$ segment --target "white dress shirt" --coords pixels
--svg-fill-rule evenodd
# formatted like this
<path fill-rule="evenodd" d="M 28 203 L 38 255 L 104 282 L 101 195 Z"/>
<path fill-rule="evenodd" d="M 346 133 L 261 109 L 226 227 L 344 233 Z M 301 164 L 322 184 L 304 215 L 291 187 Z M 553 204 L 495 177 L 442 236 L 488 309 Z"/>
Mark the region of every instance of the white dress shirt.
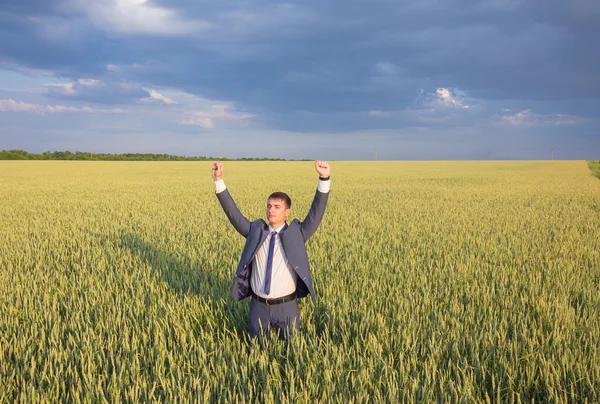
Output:
<path fill-rule="evenodd" d="M 282 247 L 279 233 L 276 237 L 274 249 L 272 268 L 270 293 L 268 295 L 264 292 L 266 268 L 269 246 L 273 231 L 280 232 L 283 228 L 285 224 L 274 230 L 269 224 L 269 234 L 263 244 L 259 249 L 253 261 L 253 268 L 251 278 L 251 287 L 255 294 L 262 297 L 276 298 L 292 294 L 296 289 L 297 275 L 289 263 Z"/>
<path fill-rule="evenodd" d="M 269 295 L 264 293 L 266 265 L 270 240 L 274 230 L 278 233 L 283 229 L 284 225 L 276 229 L 272 229 L 269 224 L 269 234 L 263 244 L 259 249 L 253 260 L 253 268 L 251 278 L 251 287 L 255 294 L 264 298 L 276 298 L 292 294 L 296 289 L 297 279 L 297 275 L 288 261 L 282 246 L 279 235 L 276 236 L 274 251 L 272 268 L 271 287 Z M 330 180 L 319 180 L 317 191 L 324 193 L 328 193 L 330 189 Z M 215 182 L 215 187 L 216 193 L 223 192 L 226 188 L 224 181 L 222 179 Z"/>

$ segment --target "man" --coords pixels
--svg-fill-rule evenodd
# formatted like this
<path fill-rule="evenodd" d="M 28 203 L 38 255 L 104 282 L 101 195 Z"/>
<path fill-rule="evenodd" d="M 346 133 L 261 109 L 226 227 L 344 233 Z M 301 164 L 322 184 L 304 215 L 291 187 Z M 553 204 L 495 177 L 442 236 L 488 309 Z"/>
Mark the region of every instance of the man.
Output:
<path fill-rule="evenodd" d="M 250 336 L 264 335 L 268 337 L 271 329 L 278 331 L 279 338 L 283 340 L 295 329 L 299 329 L 300 323 L 297 299 L 309 295 L 315 299 L 305 243 L 316 231 L 323 217 L 330 189 L 330 167 L 326 161 L 317 160 L 314 164 L 319 177 L 317 190 L 310 209 L 304 221 L 294 220 L 288 225 L 286 221 L 290 214 L 291 200 L 284 192 L 276 192 L 270 195 L 267 201 L 266 212 L 268 223 L 261 219 L 252 222 L 243 216 L 235 204 L 223 181 L 223 165 L 219 162 L 212 164 L 212 173 L 217 197 L 224 211 L 236 230 L 247 239 L 245 244 L 232 286 L 232 296 L 237 302 L 251 296 L 249 320 Z"/>

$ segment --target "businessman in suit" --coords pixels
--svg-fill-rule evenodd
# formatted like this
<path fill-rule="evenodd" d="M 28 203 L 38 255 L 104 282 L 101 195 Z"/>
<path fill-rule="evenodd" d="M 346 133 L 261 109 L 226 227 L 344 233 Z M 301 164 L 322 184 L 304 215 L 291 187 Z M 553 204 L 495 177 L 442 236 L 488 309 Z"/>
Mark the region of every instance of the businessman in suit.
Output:
<path fill-rule="evenodd" d="M 217 197 L 226 215 L 234 227 L 246 240 L 232 286 L 232 296 L 237 302 L 251 296 L 249 319 L 250 337 L 268 336 L 272 330 L 278 333 L 280 339 L 285 340 L 294 329 L 299 329 L 300 323 L 298 304 L 297 300 L 310 294 L 314 301 L 315 297 L 305 243 L 316 231 L 324 215 L 330 188 L 330 167 L 326 161 L 316 160 L 315 166 L 319 179 L 315 196 L 308 214 L 302 222 L 295 218 L 288 226 L 287 219 L 290 214 L 291 198 L 283 192 L 275 192 L 268 197 L 266 209 L 268 223 L 261 219 L 252 222 L 241 214 L 223 181 L 223 165 L 216 161 L 212 166 L 212 173 Z"/>

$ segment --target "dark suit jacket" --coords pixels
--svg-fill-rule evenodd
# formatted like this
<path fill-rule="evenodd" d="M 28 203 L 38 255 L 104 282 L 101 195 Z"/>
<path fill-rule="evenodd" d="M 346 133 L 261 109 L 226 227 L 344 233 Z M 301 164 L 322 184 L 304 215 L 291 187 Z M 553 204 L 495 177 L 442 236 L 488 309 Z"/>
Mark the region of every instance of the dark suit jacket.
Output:
<path fill-rule="evenodd" d="M 316 231 L 322 219 L 329 194 L 317 191 L 305 220 L 301 222 L 295 218 L 287 228 L 280 231 L 280 240 L 288 261 L 298 276 L 297 287 L 297 295 L 299 299 L 310 294 L 314 301 L 315 297 L 305 243 Z M 250 221 L 242 215 L 227 189 L 217 194 L 218 200 L 230 221 L 238 232 L 247 239 L 236 272 L 232 287 L 232 296 L 237 302 L 251 296 L 252 292 L 250 283 L 253 260 L 269 233 L 268 224 L 263 220 Z"/>

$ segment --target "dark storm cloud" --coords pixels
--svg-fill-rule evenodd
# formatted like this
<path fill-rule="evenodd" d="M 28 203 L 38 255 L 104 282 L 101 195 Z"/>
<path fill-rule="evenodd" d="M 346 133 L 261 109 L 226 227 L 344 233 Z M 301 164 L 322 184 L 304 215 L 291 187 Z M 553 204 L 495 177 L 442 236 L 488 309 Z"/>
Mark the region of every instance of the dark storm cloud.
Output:
<path fill-rule="evenodd" d="M 53 4 L 27 0 L 10 2 L 0 15 L 0 60 L 33 68 L 53 70 L 60 76 L 72 79 L 124 80 L 146 86 L 172 87 L 211 98 L 231 101 L 261 115 L 266 124 L 289 130 L 336 131 L 413 125 L 410 117 L 397 115 L 364 115 L 373 110 L 399 111 L 411 107 L 421 90 L 433 92 L 439 87 L 460 89 L 471 97 L 505 103 L 538 102 L 540 114 L 556 113 L 546 101 L 568 103 L 571 110 L 594 110 L 598 105 L 600 56 L 594 50 L 600 37 L 600 7 L 592 0 L 536 2 L 511 0 L 413 1 L 313 1 L 275 5 L 271 2 L 162 0 L 148 1 L 144 6 L 169 8 L 174 14 L 149 16 L 166 19 L 175 27 L 169 31 L 157 24 L 122 26 L 118 15 L 104 12 L 117 3 L 102 0 L 92 3 L 73 0 Z M 47 95 L 67 98 L 73 95 L 49 91 Z M 118 66 L 119 70 L 108 70 L 107 65 Z M 436 125 L 435 120 L 419 124 Z M 87 94 L 89 100 L 102 101 Z M 499 111 L 487 111 L 490 116 Z"/>
<path fill-rule="evenodd" d="M 410 102 L 420 88 L 455 87 L 479 97 L 493 99 L 564 100 L 597 98 L 600 82 L 597 67 L 600 60 L 593 48 L 600 30 L 584 7 L 555 5 L 534 7 L 527 2 L 470 2 L 448 4 L 440 2 L 414 3 L 378 2 L 374 3 L 346 2 L 337 6 L 303 3 L 306 19 L 292 19 L 289 27 L 282 23 L 276 31 L 264 30 L 249 23 L 267 15 L 259 12 L 265 8 L 259 3 L 255 10 L 246 7 L 220 15 L 220 27 L 227 27 L 226 22 L 235 23 L 243 34 L 223 30 L 206 34 L 217 46 L 199 39 L 189 41 L 197 48 L 211 51 L 207 56 L 201 52 L 172 66 L 179 74 L 168 82 L 188 89 L 280 111 L 359 111 L 386 107 L 397 108 Z M 383 79 L 376 70 L 377 63 L 390 63 L 402 72 Z"/>
<path fill-rule="evenodd" d="M 110 39 L 105 38 L 103 34 L 89 28 L 83 19 L 73 20 L 58 16 L 20 15 L 12 13 L 0 12 L 0 63 L 8 63 L 34 69 L 51 70 L 69 77 L 98 73 L 104 71 L 103 64 L 110 54 L 118 50 L 112 47 Z"/>

